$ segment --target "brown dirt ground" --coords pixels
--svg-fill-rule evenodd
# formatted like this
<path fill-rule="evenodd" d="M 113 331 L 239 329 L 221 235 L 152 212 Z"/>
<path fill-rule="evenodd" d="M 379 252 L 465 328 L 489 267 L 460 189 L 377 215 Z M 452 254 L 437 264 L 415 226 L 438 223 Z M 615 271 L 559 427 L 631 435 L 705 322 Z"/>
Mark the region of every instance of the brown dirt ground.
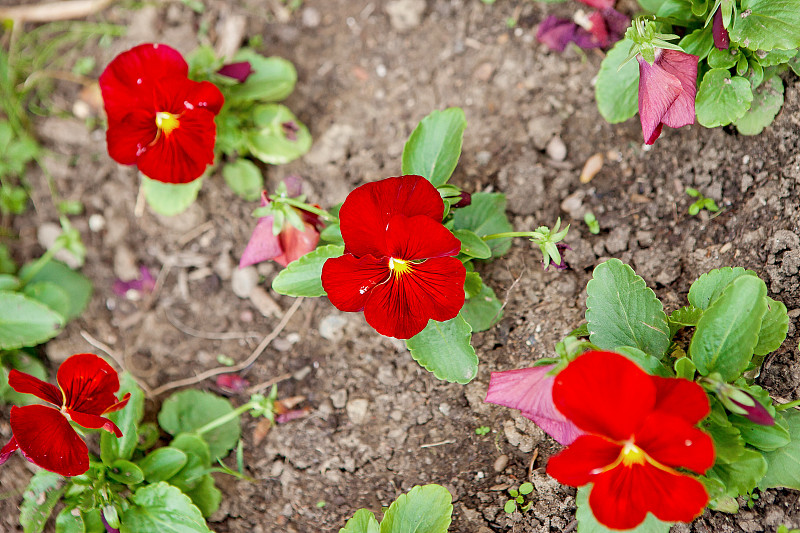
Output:
<path fill-rule="evenodd" d="M 198 30 L 212 43 L 225 35 L 224 22 L 237 14 L 247 17 L 246 37 L 263 36 L 263 52 L 292 60 L 299 72 L 298 88 L 287 103 L 310 128 L 316 143 L 308 156 L 287 166 L 268 168 L 268 185 L 295 172 L 306 178 L 309 198 L 326 206 L 342 201 L 350 189 L 366 181 L 399 174 L 402 146 L 416 123 L 432 109 L 463 106 L 468 120 L 462 159 L 452 181 L 470 190 L 506 192 L 513 226 L 520 230 L 554 222 L 557 215 L 572 223 L 568 272 L 542 271 L 537 251 L 521 240 L 501 259 L 480 269 L 506 306 L 501 324 L 473 338 L 481 362 L 478 377 L 467 386 L 439 382 L 416 364 L 400 342 L 379 337 L 358 314 L 341 314 L 324 299 L 304 301 L 288 326 L 244 376 L 255 384 L 290 372 L 279 388 L 281 396 L 303 395 L 312 412 L 306 418 L 275 427 L 259 445 L 254 443 L 252 419 L 244 422 L 245 461 L 255 484 L 218 476 L 225 500 L 210 524 L 218 533 L 336 531 L 358 507 L 378 511 L 415 484 L 440 483 L 449 488 L 456 501 L 452 531 L 469 533 L 574 531 L 574 492 L 544 475 L 544 464 L 559 446 L 514 411 L 482 403 L 490 372 L 522 367 L 551 354 L 555 343 L 583 320 L 586 283 L 594 265 L 611 256 L 632 264 L 670 309 L 683 305 L 691 281 L 710 268 L 736 264 L 755 270 L 767 281 L 771 296 L 786 303 L 793 321 L 785 345 L 768 359 L 759 382 L 780 400 L 796 399 L 800 376 L 796 320 L 800 313 L 800 209 L 800 83 L 786 75 L 786 104 L 774 124 L 758 137 L 743 137 L 728 129 L 708 130 L 698 126 L 666 131 L 652 148 L 644 151 L 637 120 L 611 127 L 601 119 L 594 104 L 592 82 L 602 57 L 598 52 L 554 54 L 535 42 L 535 26 L 547 13 L 569 13 L 574 6 L 503 0 L 490 7 L 477 0 L 429 0 L 421 19 L 404 32 L 393 28 L 382 0 L 309 0 L 284 22 L 277 22 L 268 2 L 207 0 L 205 13 L 197 14 L 180 2 L 116 5 L 95 18 L 129 26 L 128 36 L 103 49 L 84 51 L 98 57 L 98 71 L 118 52 L 141 42 L 161 40 L 187 53 L 198 44 Z M 70 115 L 78 88 L 64 84 L 52 96 L 57 116 L 36 121 L 37 129 L 50 151 L 48 166 L 62 195 L 85 203 L 86 214 L 73 218 L 90 252 L 83 272 L 95 282 L 95 294 L 86 313 L 45 349 L 54 362 L 76 352 L 95 351 L 79 334 L 84 330 L 122 354 L 131 371 L 154 386 L 217 366 L 216 354 L 223 353 L 238 361 L 248 357 L 259 337 L 215 341 L 171 326 L 167 316 L 201 332 L 269 332 L 293 300 L 270 292 L 280 309 L 269 317 L 231 292 L 231 271 L 253 228 L 252 205 L 232 195 L 218 174 L 205 182 L 197 204 L 171 220 L 146 212 L 135 217 L 138 182 L 135 170 L 118 166 L 106 155 L 103 129 Z M 797 492 L 770 490 L 736 516 L 708 512 L 692 524 L 674 527 L 679 532 L 758 532 L 800 526 Z M 166 274 L 165 284 L 152 303 L 122 301 L 110 291 L 116 276 L 141 264 Z M 38 210 L 16 221 L 21 238 L 14 252 L 20 260 L 37 256 L 36 226 L 56 218 L 38 169 L 30 172 Z M 16 506 L 30 471 L 17 458 L 3 467 L 2 492 L 13 496 L 0 503 L 0 531 L 17 531 Z M 525 514 L 503 512 L 504 489 L 529 479 L 535 485 L 533 510 Z M 719 216 L 688 216 L 690 185 L 724 206 Z M 596 152 L 611 153 L 601 172 L 587 185 L 577 180 L 585 160 Z M 565 161 L 552 161 L 543 150 L 552 136 L 559 136 L 568 149 Z M 588 208 L 598 216 L 603 232 L 594 237 L 580 221 Z M 103 215 L 106 229 L 93 233 L 86 222 L 93 213 Z M 259 267 L 266 289 L 278 269 L 268 263 Z M 11 436 L 4 408 L 0 437 Z M 504 454 L 509 464 L 498 472 L 494 464 Z M 491 434 L 478 437 L 474 429 L 491 426 Z M 510 16 L 519 21 L 515 29 L 505 25 Z M 159 404 L 148 402 L 151 416 Z"/>

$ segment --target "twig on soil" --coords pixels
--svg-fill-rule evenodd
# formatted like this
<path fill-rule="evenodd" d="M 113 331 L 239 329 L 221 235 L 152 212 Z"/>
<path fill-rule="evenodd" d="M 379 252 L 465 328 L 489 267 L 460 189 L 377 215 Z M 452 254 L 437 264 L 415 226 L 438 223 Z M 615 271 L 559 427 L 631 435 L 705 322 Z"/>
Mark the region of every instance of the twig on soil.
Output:
<path fill-rule="evenodd" d="M 123 371 L 127 372 L 148 397 L 151 396 L 152 392 L 148 385 L 142 381 L 126 368 L 123 358 L 118 355 L 112 348 L 95 338 L 85 330 L 81 330 L 80 334 L 88 344 L 108 355 L 119 367 Z"/>
<path fill-rule="evenodd" d="M 420 445 L 420 448 L 427 448 L 439 446 L 443 445 L 456 443 L 458 441 L 452 440 L 446 440 L 440 442 Z"/>
<path fill-rule="evenodd" d="M 508 302 L 511 292 L 520 280 L 527 270 L 527 266 L 524 266 L 518 277 L 516 277 L 512 283 L 506 291 L 505 297 L 498 314 L 504 309 Z M 508 274 L 511 274 L 510 269 Z M 513 278 L 513 273 L 512 276 Z"/>
<path fill-rule="evenodd" d="M 253 364 L 256 360 L 267 347 L 281 332 L 295 313 L 305 298 L 297 298 L 274 329 L 264 338 L 258 346 L 245 361 L 229 367 L 219 367 L 205 371 L 195 376 L 170 382 L 157 388 L 152 391 L 152 396 L 159 396 L 165 392 L 177 388 L 197 384 L 208 378 L 221 374 L 237 372 L 246 368 Z"/>
<path fill-rule="evenodd" d="M 0 8 L 0 19 L 5 20 L 9 19 L 19 22 L 48 22 L 86 17 L 105 9 L 114 0 L 70 0 L 65 1 L 26 5 L 9 6 Z"/>
<path fill-rule="evenodd" d="M 292 373 L 286 373 L 271 379 L 258 384 L 252 386 L 245 391 L 249 394 L 254 394 L 259 392 L 271 386 L 280 382 L 292 378 Z"/>
<path fill-rule="evenodd" d="M 213 229 L 214 225 L 212 221 L 208 221 L 200 225 L 199 225 L 183 234 L 178 240 L 177 242 L 180 247 L 184 246 L 194 239 L 200 236 L 208 230 Z"/>
<path fill-rule="evenodd" d="M 535 448 L 532 454 L 531 460 L 530 460 L 528 468 L 528 480 L 532 482 L 533 481 L 532 474 L 535 462 L 538 457 L 539 453 L 539 452 L 538 448 Z"/>
<path fill-rule="evenodd" d="M 577 520 L 574 519 L 563 531 L 562 533 L 571 533 L 571 532 L 576 530 L 578 524 Z"/>
<path fill-rule="evenodd" d="M 234 340 L 260 337 L 260 334 L 253 332 L 207 332 L 195 329 L 182 323 L 165 309 L 164 314 L 171 325 L 183 333 L 194 337 L 212 340 Z"/>

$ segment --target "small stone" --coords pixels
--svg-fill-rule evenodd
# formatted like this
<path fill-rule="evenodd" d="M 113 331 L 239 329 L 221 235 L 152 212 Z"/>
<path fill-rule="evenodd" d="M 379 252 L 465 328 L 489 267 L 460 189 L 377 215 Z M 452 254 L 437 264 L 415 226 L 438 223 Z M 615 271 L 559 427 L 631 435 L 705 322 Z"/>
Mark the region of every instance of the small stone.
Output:
<path fill-rule="evenodd" d="M 494 66 L 491 62 L 486 62 L 477 67 L 473 74 L 474 78 L 482 82 L 486 82 L 490 79 L 494 72 Z"/>
<path fill-rule="evenodd" d="M 621 226 L 613 229 L 606 241 L 605 246 L 607 251 L 611 254 L 617 254 L 628 249 L 628 240 L 630 236 L 631 228 L 627 226 Z"/>
<path fill-rule="evenodd" d="M 347 402 L 347 391 L 344 389 L 339 389 L 331 394 L 330 397 L 333 407 L 339 409 L 344 408 Z"/>
<path fill-rule="evenodd" d="M 451 407 L 446 403 L 441 403 L 438 408 L 441 413 L 446 417 L 450 416 L 451 411 Z"/>
<path fill-rule="evenodd" d="M 312 372 L 312 367 L 309 365 L 307 365 L 292 374 L 293 379 L 297 381 L 302 381 L 306 377 Z"/>
<path fill-rule="evenodd" d="M 389 17 L 392 28 L 398 31 L 404 32 L 414 28 L 420 25 L 426 6 L 426 0 L 394 0 L 387 3 L 384 9 Z"/>
<path fill-rule="evenodd" d="M 548 143 L 545 150 L 546 154 L 554 161 L 565 161 L 567 154 L 567 150 L 566 146 L 561 138 L 555 135 Z"/>
<path fill-rule="evenodd" d="M 282 309 L 268 293 L 266 290 L 261 287 L 256 285 L 250 292 L 249 299 L 262 315 L 266 317 L 281 317 L 283 313 Z"/>
<path fill-rule="evenodd" d="M 540 116 L 531 119 L 528 123 L 527 128 L 527 132 L 534 146 L 538 150 L 544 150 L 550 140 L 558 131 L 558 125 L 553 117 L 545 116 Z"/>
<path fill-rule="evenodd" d="M 213 266 L 215 272 L 221 279 L 226 281 L 232 278 L 234 264 L 229 252 L 226 250 L 219 255 Z"/>
<path fill-rule="evenodd" d="M 575 192 L 568 196 L 562 201 L 560 206 L 562 210 L 568 213 L 570 217 L 577 220 L 582 219 L 585 210 L 583 207 L 583 200 L 587 193 L 581 189 L 575 190 Z"/>
<path fill-rule="evenodd" d="M 343 329 L 347 322 L 346 318 L 339 314 L 329 314 L 321 320 L 318 328 L 320 336 L 328 340 L 337 341 L 341 339 L 344 336 Z"/>
<path fill-rule="evenodd" d="M 485 166 L 491 161 L 492 155 L 489 151 L 484 150 L 477 152 L 475 157 L 477 163 L 481 166 Z"/>
<path fill-rule="evenodd" d="M 593 178 L 602 168 L 604 160 L 603 154 L 598 152 L 587 159 L 581 172 L 580 179 L 580 183 L 589 183 Z"/>
<path fill-rule="evenodd" d="M 302 24 L 306 27 L 311 28 L 315 28 L 319 26 L 321 22 L 322 18 L 320 13 L 316 8 L 311 7 L 304 8 L 301 16 Z"/>
<path fill-rule="evenodd" d="M 91 215 L 88 220 L 88 225 L 91 232 L 97 232 L 101 231 L 105 228 L 106 224 L 105 218 L 100 214 L 95 213 Z"/>
<path fill-rule="evenodd" d="M 256 268 L 252 266 L 241 269 L 235 269 L 231 277 L 231 283 L 234 294 L 240 298 L 248 298 L 257 284 L 259 279 L 259 276 Z"/>
<path fill-rule="evenodd" d="M 366 399 L 354 399 L 346 402 L 346 411 L 351 421 L 355 424 L 361 424 L 367 421 L 368 415 L 369 401 Z"/>
<path fill-rule="evenodd" d="M 139 278 L 140 271 L 136 264 L 136 258 L 133 252 L 126 245 L 122 244 L 115 248 L 113 263 L 113 268 L 115 276 L 122 281 L 130 281 Z"/>
<path fill-rule="evenodd" d="M 495 461 L 493 467 L 495 471 L 499 473 L 505 470 L 509 463 L 509 456 L 504 454 L 498 457 Z"/>

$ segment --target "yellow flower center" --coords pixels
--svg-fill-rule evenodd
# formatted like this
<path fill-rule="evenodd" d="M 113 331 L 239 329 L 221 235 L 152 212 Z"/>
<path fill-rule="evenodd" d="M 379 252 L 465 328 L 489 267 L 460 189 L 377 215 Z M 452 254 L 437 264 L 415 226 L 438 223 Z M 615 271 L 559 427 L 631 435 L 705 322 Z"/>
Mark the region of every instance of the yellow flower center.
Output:
<path fill-rule="evenodd" d="M 412 265 L 409 261 L 393 258 L 389 258 L 389 266 L 390 270 L 394 273 L 396 278 L 399 278 L 401 275 L 409 273 L 413 271 Z"/>
<path fill-rule="evenodd" d="M 624 446 L 621 455 L 621 461 L 624 466 L 630 466 L 636 464 L 645 464 L 647 461 L 647 456 L 643 450 L 631 442 L 627 442 Z"/>
<path fill-rule="evenodd" d="M 179 123 L 178 116 L 167 112 L 156 112 L 156 124 L 159 130 L 165 134 L 165 135 L 169 135 L 173 130 L 179 127 Z"/>

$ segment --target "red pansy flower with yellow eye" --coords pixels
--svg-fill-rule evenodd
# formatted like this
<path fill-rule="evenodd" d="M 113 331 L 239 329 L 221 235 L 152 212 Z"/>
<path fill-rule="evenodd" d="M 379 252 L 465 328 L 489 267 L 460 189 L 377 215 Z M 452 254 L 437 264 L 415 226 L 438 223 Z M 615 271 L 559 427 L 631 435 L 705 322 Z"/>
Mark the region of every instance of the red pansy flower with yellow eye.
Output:
<path fill-rule="evenodd" d="M 631 529 L 640 524 L 649 512 L 660 520 L 689 522 L 701 514 L 708 501 L 708 496 L 702 482 L 678 469 L 704 474 L 714 463 L 714 448 L 710 436 L 694 426 L 710 411 L 707 395 L 698 384 L 681 378 L 665 378 L 648 375 L 633 362 L 616 353 L 593 351 L 578 357 L 556 376 L 552 394 L 556 408 L 586 434 L 578 437 L 568 448 L 549 460 L 546 471 L 557 480 L 567 485 L 580 486 L 593 483 L 588 502 L 597 521 L 612 529 Z"/>
<path fill-rule="evenodd" d="M 167 183 L 188 183 L 201 176 L 208 165 L 213 163 L 216 132 L 214 118 L 225 101 L 218 88 L 209 82 L 196 82 L 188 79 L 188 65 L 179 52 L 164 44 L 142 44 L 117 56 L 105 69 L 99 80 L 108 120 L 107 143 L 110 156 L 119 163 L 127 165 L 136 164 L 142 173 L 152 179 Z"/>
<path fill-rule="evenodd" d="M 390 178 L 360 186 L 349 194 L 340 211 L 340 227 L 345 246 L 344 256 L 326 260 L 322 270 L 322 285 L 334 306 L 345 312 L 363 311 L 367 322 L 382 335 L 404 339 L 411 338 L 425 328 L 429 320 L 446 321 L 457 316 L 464 303 L 464 284 L 466 271 L 462 263 L 454 257 L 460 250 L 460 242 L 441 222 L 445 206 L 437 189 L 423 177 L 410 175 Z"/>
<path fill-rule="evenodd" d="M 58 387 L 16 370 L 11 370 L 8 377 L 8 383 L 16 392 L 34 395 L 53 406 L 39 405 L 11 408 L 10 423 L 13 433 L 11 440 L 0 451 L 0 464 L 4 463 L 17 448 L 27 459 L 40 467 L 64 476 L 74 476 L 82 474 L 89 469 L 88 448 L 81 438 L 71 426 L 70 421 L 86 428 L 107 430 L 119 437 L 123 435 L 114 423 L 102 415 L 122 409 L 128 402 L 130 393 L 119 401 L 115 395 L 120 388 L 117 372 L 104 360 L 93 354 L 84 353 L 71 356 L 60 367 L 57 374 Z"/>

